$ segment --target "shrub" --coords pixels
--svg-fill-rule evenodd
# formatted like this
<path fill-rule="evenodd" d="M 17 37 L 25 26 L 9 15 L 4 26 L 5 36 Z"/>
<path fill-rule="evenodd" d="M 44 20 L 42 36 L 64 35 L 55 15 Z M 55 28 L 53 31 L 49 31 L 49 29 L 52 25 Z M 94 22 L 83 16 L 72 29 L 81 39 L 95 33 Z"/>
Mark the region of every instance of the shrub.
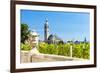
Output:
<path fill-rule="evenodd" d="M 31 45 L 29 44 L 25 44 L 21 43 L 21 50 L 23 50 L 28 51 L 32 49 Z"/>

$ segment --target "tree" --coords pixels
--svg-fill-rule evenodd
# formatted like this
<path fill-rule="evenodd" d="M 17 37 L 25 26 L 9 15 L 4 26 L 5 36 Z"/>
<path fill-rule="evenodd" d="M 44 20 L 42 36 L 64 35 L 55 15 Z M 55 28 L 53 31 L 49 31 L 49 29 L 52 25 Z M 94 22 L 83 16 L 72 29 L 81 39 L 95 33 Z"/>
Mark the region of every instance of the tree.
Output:
<path fill-rule="evenodd" d="M 27 24 L 21 24 L 21 43 L 25 43 L 25 40 L 27 40 L 30 34 L 30 32 L 29 28 Z"/>
<path fill-rule="evenodd" d="M 64 44 L 64 42 L 62 40 L 57 43 L 59 44 Z"/>

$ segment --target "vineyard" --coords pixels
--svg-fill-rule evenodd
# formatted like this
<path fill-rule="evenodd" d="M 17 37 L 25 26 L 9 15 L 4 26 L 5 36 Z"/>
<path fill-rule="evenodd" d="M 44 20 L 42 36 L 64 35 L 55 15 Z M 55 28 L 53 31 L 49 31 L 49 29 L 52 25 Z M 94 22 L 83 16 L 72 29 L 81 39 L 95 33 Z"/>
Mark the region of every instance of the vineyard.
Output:
<path fill-rule="evenodd" d="M 43 43 L 39 43 L 38 49 L 40 53 L 49 54 L 59 55 L 66 56 L 70 56 L 70 48 L 72 45 L 72 57 L 82 58 L 85 59 L 89 59 L 90 53 L 90 44 L 89 43 L 85 43 L 73 44 L 65 43 L 67 44 L 49 44 L 45 43 L 41 42 Z"/>

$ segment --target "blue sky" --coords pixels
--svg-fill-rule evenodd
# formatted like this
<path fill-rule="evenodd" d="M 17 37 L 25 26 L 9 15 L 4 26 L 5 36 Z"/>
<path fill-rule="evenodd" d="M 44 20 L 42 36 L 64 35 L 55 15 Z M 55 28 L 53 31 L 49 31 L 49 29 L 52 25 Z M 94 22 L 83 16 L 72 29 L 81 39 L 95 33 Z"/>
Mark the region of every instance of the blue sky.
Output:
<path fill-rule="evenodd" d="M 85 13 L 69 12 L 56 12 L 46 11 L 42 11 L 26 10 L 21 10 L 21 23 L 25 23 L 28 24 L 28 25 L 31 30 L 35 30 L 38 34 L 39 32 L 39 37 L 42 41 L 44 38 L 44 24 L 47 17 L 49 24 L 50 35 L 51 34 L 55 34 L 59 37 L 65 41 L 72 40 L 78 40 L 83 41 L 85 37 L 87 37 L 85 38 L 89 41 L 90 36 L 89 32 L 90 33 L 89 29 L 90 30 L 89 26 L 90 28 L 89 24 L 90 25 L 89 19 L 90 15 L 89 13 Z"/>

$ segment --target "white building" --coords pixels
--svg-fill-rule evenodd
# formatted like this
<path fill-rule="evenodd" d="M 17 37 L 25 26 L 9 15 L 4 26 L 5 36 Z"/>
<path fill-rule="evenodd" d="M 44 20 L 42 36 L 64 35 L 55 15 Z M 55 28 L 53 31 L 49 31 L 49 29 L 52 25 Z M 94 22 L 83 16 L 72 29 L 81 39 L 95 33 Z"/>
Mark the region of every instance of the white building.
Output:
<path fill-rule="evenodd" d="M 31 45 L 32 47 L 33 48 L 37 46 L 38 46 L 39 38 L 39 36 L 37 32 L 34 31 L 33 30 L 29 36 L 28 41 L 27 39 L 25 43 L 27 43 Z"/>
<path fill-rule="evenodd" d="M 32 39 L 32 43 L 36 44 L 37 45 L 38 45 L 39 39 L 39 34 L 37 32 L 33 31 L 31 33 L 33 41 Z"/>

